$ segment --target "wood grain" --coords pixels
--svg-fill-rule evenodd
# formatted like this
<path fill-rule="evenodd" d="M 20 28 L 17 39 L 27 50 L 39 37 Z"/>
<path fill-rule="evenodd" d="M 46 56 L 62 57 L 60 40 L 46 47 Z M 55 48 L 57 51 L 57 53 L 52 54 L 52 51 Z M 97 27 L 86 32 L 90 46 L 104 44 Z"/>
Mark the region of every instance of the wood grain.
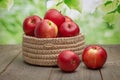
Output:
<path fill-rule="evenodd" d="M 120 49 L 120 45 L 100 45 L 102 46 L 106 49 L 108 56 L 108 58 L 105 65 L 104 65 L 102 69 L 98 70 L 91 70 L 85 67 L 85 66 L 82 62 L 75 72 L 71 73 L 67 73 L 63 72 L 57 67 L 48 67 L 36 66 L 28 64 L 24 62 L 22 57 L 21 46 L 15 46 L 7 45 L 9 46 L 0 45 L 0 72 L 1 70 L 0 76 L 0 80 L 119 80 L 120 78 Z"/>
<path fill-rule="evenodd" d="M 78 68 L 77 68 L 75 72 L 69 73 L 62 72 L 59 68 L 53 68 L 51 73 L 50 78 L 49 80 L 101 80 L 101 76 L 99 70 L 93 70 L 87 69 L 83 63 L 82 62 Z"/>
<path fill-rule="evenodd" d="M 87 67 L 83 64 L 82 63 L 81 69 L 81 73 L 78 75 L 82 76 L 79 78 L 82 80 L 101 80 L 101 76 L 99 70 L 93 70 L 86 68 Z"/>
<path fill-rule="evenodd" d="M 109 61 L 107 62 L 115 62 L 120 61 L 120 45 L 115 45 L 117 46 L 110 46 L 109 49 L 109 54 L 108 52 L 109 57 Z"/>
<path fill-rule="evenodd" d="M 101 72 L 103 80 L 119 80 L 120 78 L 120 50 L 119 52 L 120 48 L 120 45 L 115 45 L 117 46 L 113 45 L 113 46 L 106 47 L 108 48 L 108 58 L 107 62 L 101 70 Z"/>
<path fill-rule="evenodd" d="M 21 50 L 21 46 L 9 45 L 0 45 L 0 75 L 2 73 L 13 60 L 19 53 Z"/>
<path fill-rule="evenodd" d="M 3 74 L 1 74 L 0 79 L 1 80 L 48 80 L 50 72 L 51 72 L 51 67 L 42 67 L 30 65 L 24 62 L 22 58 L 22 54 L 20 54 L 13 62 L 12 64 L 11 62 L 11 64 Z"/>
<path fill-rule="evenodd" d="M 104 68 L 101 69 L 101 72 L 103 80 L 119 80 L 120 78 L 120 62 L 118 63 L 112 63 L 106 64 Z"/>

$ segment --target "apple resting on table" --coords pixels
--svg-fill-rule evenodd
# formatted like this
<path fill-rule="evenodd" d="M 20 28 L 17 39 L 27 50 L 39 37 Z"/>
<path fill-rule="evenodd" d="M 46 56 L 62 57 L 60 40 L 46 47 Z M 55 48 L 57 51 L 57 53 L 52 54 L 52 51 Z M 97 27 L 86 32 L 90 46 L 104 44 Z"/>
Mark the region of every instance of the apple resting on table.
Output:
<path fill-rule="evenodd" d="M 65 22 L 70 22 L 68 21 L 73 22 L 73 20 L 69 17 L 68 16 L 64 16 L 65 20 Z"/>
<path fill-rule="evenodd" d="M 96 45 L 92 45 L 87 47 L 86 47 L 83 52 L 82 57 L 83 62 L 88 68 L 93 69 L 98 69 L 102 68 L 106 61 L 107 57 L 107 53 L 105 49 L 100 46 Z"/>
<path fill-rule="evenodd" d="M 74 52 L 69 50 L 65 50 L 61 52 L 60 52 L 58 56 L 57 61 L 58 66 L 62 71 L 67 72 L 72 72 L 76 70 L 80 63 L 81 62 L 80 59 L 79 55 L 78 55 Z"/>

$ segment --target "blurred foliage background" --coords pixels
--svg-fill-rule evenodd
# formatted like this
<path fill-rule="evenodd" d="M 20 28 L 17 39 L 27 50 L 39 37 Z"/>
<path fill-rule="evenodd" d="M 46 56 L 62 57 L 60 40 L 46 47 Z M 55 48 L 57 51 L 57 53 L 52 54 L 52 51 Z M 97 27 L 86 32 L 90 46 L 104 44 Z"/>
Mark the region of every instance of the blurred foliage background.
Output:
<path fill-rule="evenodd" d="M 80 12 L 80 8 L 77 7 L 76 10 L 69 7 L 69 0 L 65 0 L 67 4 L 67 5 L 61 0 L 58 3 L 58 0 L 13 0 L 0 0 L 0 44 L 21 44 L 22 42 L 23 31 L 22 28 L 22 24 L 24 20 L 27 16 L 34 15 L 38 15 L 42 18 L 43 18 L 46 11 L 50 8 L 54 8 L 58 9 L 62 13 L 72 18 L 80 27 L 81 32 L 84 34 L 85 34 L 86 42 L 86 44 L 120 44 L 120 16 L 119 12 L 115 12 L 114 14 L 109 14 L 105 15 L 105 12 L 104 12 L 99 8 L 94 11 L 94 13 L 82 13 Z M 105 10 L 108 10 L 112 7 L 110 6 Z M 117 17 L 115 16 L 114 18 L 114 15 L 117 15 Z M 104 9 L 106 8 L 102 6 Z M 111 23 L 108 22 L 110 22 L 111 20 Z M 72 1 L 74 0 L 70 0 Z M 113 19 L 114 21 L 112 21 Z M 114 22 L 114 24 L 112 23 Z"/>

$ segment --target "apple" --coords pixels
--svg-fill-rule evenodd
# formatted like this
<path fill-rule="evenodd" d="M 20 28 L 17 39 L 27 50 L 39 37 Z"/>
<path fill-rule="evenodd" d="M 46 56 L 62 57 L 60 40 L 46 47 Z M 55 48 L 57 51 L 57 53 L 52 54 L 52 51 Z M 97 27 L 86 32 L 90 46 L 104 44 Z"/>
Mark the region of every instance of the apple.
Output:
<path fill-rule="evenodd" d="M 26 17 L 23 23 L 23 30 L 25 34 L 30 36 L 34 36 L 34 30 L 38 23 L 42 20 L 39 16 L 35 15 L 30 16 Z"/>
<path fill-rule="evenodd" d="M 84 50 L 82 56 L 83 63 L 89 68 L 92 69 L 98 69 L 102 68 L 106 61 L 107 57 L 107 53 L 105 49 L 100 46 L 96 45 L 89 45 L 91 46 L 87 46 Z"/>
<path fill-rule="evenodd" d="M 70 37 L 78 35 L 80 31 L 79 27 L 76 23 L 68 21 L 69 22 L 65 22 L 59 27 L 59 31 L 57 32 L 59 32 L 59 36 L 62 37 Z"/>
<path fill-rule="evenodd" d="M 48 19 L 52 21 L 59 27 L 65 20 L 64 16 L 57 10 L 55 9 L 49 9 L 45 14 L 44 19 Z"/>
<path fill-rule="evenodd" d="M 35 36 L 35 37 L 40 38 L 55 38 L 57 36 L 58 30 L 57 25 L 50 20 L 46 19 L 42 20 L 42 21 L 38 23 L 37 27 L 36 27 L 34 32 Z"/>
<path fill-rule="evenodd" d="M 72 22 L 73 21 L 70 17 L 66 16 L 64 16 L 65 20 L 65 22 L 71 21 Z"/>
<path fill-rule="evenodd" d="M 72 72 L 76 70 L 80 63 L 81 62 L 80 59 L 79 55 L 78 55 L 74 52 L 69 50 L 65 50 L 61 52 L 60 52 L 58 56 L 57 61 L 58 66 L 62 71 L 67 72 Z"/>

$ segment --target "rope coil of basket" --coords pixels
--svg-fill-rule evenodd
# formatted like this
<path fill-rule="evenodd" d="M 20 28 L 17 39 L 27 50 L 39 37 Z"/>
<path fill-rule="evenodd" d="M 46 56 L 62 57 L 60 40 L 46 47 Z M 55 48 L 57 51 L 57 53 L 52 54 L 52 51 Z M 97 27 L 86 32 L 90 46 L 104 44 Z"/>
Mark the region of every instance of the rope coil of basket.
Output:
<path fill-rule="evenodd" d="M 80 55 L 82 52 L 85 46 L 85 38 L 83 34 L 82 33 L 78 35 L 73 37 L 69 37 L 53 38 L 37 38 L 28 36 L 24 34 L 23 37 L 22 48 L 23 58 L 25 62 L 36 65 L 45 66 L 56 66 L 57 64 L 57 56 L 60 54 L 58 53 L 64 50 L 71 50 L 75 52 L 76 54 Z"/>

